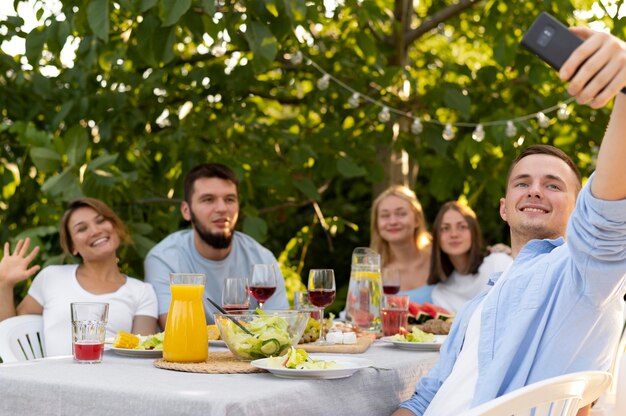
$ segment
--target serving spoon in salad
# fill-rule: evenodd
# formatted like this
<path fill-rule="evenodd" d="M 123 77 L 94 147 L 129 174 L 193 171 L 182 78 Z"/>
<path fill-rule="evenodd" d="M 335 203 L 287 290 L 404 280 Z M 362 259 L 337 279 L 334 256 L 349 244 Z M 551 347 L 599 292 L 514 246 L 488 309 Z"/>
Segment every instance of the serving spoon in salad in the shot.
<path fill-rule="evenodd" d="M 241 324 L 238 320 L 233 317 L 225 310 L 218 304 L 208 297 L 205 298 L 220 312 L 226 316 L 226 317 L 232 321 L 247 334 L 254 337 L 257 336 L 250 331 Z"/>

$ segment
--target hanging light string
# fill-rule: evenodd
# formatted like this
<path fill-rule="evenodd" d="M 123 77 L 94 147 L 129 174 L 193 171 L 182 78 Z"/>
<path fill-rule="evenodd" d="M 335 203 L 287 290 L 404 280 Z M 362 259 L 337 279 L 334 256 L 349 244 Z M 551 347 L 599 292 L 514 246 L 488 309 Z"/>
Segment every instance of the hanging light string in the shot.
<path fill-rule="evenodd" d="M 296 65 L 300 64 L 303 60 L 323 75 L 317 81 L 317 88 L 323 91 L 327 89 L 332 81 L 351 93 L 347 103 L 350 108 L 358 108 L 361 99 L 382 108 L 378 115 L 379 122 L 388 122 L 392 113 L 413 120 L 411 127 L 411 133 L 418 134 L 423 131 L 423 123 L 429 123 L 445 127 L 441 136 L 446 140 L 452 140 L 455 135 L 454 128 L 462 127 L 475 128 L 471 138 L 478 142 L 483 141 L 485 134 L 484 127 L 506 125 L 505 133 L 509 138 L 517 135 L 517 128 L 515 124 L 530 120 L 535 118 L 541 128 L 549 127 L 550 119 L 546 114 L 556 111 L 558 120 L 566 120 L 569 115 L 568 104 L 575 100 L 573 96 L 558 104 L 533 113 L 511 118 L 476 123 L 472 122 L 464 122 L 446 123 L 436 119 L 423 119 L 412 114 L 389 106 L 381 101 L 359 92 L 325 70 L 308 56 L 304 55 L 300 50 L 291 55 L 291 62 Z"/>

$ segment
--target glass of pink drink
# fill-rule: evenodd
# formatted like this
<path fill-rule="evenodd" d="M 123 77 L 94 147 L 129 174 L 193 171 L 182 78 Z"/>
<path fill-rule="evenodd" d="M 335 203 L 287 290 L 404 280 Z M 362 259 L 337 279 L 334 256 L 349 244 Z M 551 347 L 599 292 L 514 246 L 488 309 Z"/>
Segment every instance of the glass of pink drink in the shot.
<path fill-rule="evenodd" d="M 381 312 L 382 330 L 384 336 L 391 336 L 399 333 L 401 327 L 406 329 L 407 325 L 409 297 L 405 295 L 383 295 L 381 303 Z"/>
<path fill-rule="evenodd" d="M 109 304 L 96 302 L 77 302 L 71 304 L 72 345 L 74 360 L 79 363 L 101 363 L 103 355 Z"/>

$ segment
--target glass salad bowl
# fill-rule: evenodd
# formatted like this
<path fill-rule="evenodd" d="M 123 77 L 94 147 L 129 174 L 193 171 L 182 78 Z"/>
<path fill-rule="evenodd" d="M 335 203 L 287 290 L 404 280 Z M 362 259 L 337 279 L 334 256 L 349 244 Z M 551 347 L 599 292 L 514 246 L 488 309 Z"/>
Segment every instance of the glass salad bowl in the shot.
<path fill-rule="evenodd" d="M 282 355 L 293 345 L 297 345 L 306 327 L 309 317 L 309 313 L 291 310 L 273 311 L 258 311 L 247 310 L 230 314 L 214 313 L 214 319 L 223 340 L 231 352 L 240 360 L 249 360 Z"/>

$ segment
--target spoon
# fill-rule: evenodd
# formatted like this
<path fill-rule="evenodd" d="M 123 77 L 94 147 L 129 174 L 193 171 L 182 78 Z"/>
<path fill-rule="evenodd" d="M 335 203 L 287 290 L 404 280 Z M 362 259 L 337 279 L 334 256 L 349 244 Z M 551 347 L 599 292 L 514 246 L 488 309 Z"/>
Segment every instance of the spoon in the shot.
<path fill-rule="evenodd" d="M 205 298 L 215 307 L 215 308 L 238 326 L 246 333 L 252 336 L 256 336 L 246 328 L 236 319 L 228 314 L 229 313 L 225 310 L 215 302 L 208 297 Z"/>

